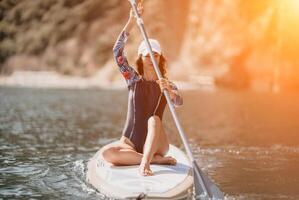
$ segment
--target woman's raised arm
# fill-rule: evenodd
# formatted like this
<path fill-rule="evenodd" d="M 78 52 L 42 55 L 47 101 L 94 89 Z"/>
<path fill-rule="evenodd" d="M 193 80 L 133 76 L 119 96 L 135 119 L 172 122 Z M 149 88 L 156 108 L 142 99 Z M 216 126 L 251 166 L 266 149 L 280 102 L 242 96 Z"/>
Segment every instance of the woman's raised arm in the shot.
<path fill-rule="evenodd" d="M 133 13 L 131 10 L 129 19 L 119 36 L 113 48 L 113 54 L 116 62 L 119 68 L 119 69 L 126 81 L 128 86 L 130 86 L 136 81 L 139 79 L 138 73 L 129 65 L 127 58 L 124 51 L 126 42 L 131 30 L 135 24 L 136 23 L 134 19 Z"/>
<path fill-rule="evenodd" d="M 122 54 L 124 49 L 124 46 L 128 36 L 129 36 L 130 32 L 136 23 L 136 22 L 133 11 L 131 9 L 130 12 L 129 18 L 126 24 L 118 38 L 113 48 L 113 52 L 115 57 L 116 57 Z M 141 16 L 143 12 L 143 6 L 140 4 L 138 4 L 138 12 Z"/>

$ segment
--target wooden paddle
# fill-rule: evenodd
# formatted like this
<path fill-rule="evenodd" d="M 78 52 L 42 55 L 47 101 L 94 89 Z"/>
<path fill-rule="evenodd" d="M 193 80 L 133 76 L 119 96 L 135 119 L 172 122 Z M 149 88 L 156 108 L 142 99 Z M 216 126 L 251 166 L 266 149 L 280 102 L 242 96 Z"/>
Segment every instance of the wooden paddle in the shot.
<path fill-rule="evenodd" d="M 183 143 L 186 150 L 188 156 L 193 166 L 193 171 L 194 183 L 196 199 L 219 199 L 224 199 L 223 193 L 219 189 L 202 171 L 199 167 L 191 151 L 190 145 L 187 141 L 185 134 L 179 121 L 167 90 L 164 90 L 163 92 L 165 96 L 170 110 Z M 136 0 L 128 0 L 130 3 L 134 13 L 143 38 L 150 53 L 150 56 L 159 80 L 163 77 L 162 76 L 158 66 L 155 60 L 153 52 L 149 42 L 148 38 L 143 21 L 141 17 L 138 12 L 137 7 Z"/>

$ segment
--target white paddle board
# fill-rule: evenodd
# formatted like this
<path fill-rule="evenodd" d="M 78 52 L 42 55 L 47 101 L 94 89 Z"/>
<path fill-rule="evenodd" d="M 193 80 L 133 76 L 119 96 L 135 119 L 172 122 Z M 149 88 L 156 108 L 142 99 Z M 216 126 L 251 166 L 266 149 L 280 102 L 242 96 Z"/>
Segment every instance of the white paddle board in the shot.
<path fill-rule="evenodd" d="M 139 197 L 140 199 L 144 198 L 149 199 L 179 199 L 186 198 L 189 194 L 190 196 L 193 186 L 192 165 L 190 163 L 186 155 L 178 148 L 172 145 L 171 144 L 169 150 L 166 156 L 173 156 L 177 161 L 177 165 L 161 165 L 151 164 L 151 169 L 155 175 L 151 176 L 140 176 L 138 170 L 139 165 L 129 166 L 114 166 L 103 159 L 101 155 L 101 150 L 98 151 L 93 158 L 92 157 L 88 163 L 87 170 L 87 181 L 100 192 L 109 198 L 124 199 L 135 199 Z"/>

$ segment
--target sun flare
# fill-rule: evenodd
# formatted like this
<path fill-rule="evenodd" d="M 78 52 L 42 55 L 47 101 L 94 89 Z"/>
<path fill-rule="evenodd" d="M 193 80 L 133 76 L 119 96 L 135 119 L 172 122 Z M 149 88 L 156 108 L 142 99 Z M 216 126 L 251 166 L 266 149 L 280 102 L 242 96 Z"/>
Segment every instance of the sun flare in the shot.
<path fill-rule="evenodd" d="M 283 10 L 284 13 L 285 11 L 285 14 L 289 14 L 293 16 L 294 18 L 294 16 L 299 17 L 299 0 L 278 0 L 278 5 L 280 5 Z"/>

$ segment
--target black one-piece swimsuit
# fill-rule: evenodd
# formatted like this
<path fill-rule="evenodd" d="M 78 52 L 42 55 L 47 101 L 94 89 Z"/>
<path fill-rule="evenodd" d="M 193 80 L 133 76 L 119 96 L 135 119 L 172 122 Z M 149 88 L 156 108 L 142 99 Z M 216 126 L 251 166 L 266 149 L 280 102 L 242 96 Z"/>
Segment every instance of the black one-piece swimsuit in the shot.
<path fill-rule="evenodd" d="M 129 92 L 128 103 L 128 109 L 127 118 L 125 126 L 123 130 L 123 136 L 128 137 L 135 146 L 137 152 L 143 153 L 143 148 L 146 138 L 148 130 L 148 119 L 152 116 L 157 115 L 162 120 L 163 113 L 166 105 L 166 100 L 160 89 L 159 85 L 154 81 L 148 81 L 142 78 L 129 64 L 124 52 L 124 48 L 128 35 L 125 31 L 122 31 L 115 44 L 113 48 L 113 54 L 118 66 L 120 71 L 125 79 L 128 87 Z M 170 82 L 170 86 L 172 91 L 176 94 L 172 101 L 173 105 L 177 106 L 182 105 L 182 98 L 178 94 L 178 88 L 174 84 Z"/>
<path fill-rule="evenodd" d="M 127 118 L 125 126 L 123 130 L 123 136 L 127 137 L 135 146 L 137 152 L 143 153 L 143 148 L 146 138 L 148 130 L 148 119 L 152 116 L 157 115 L 162 121 L 163 114 L 166 104 L 166 100 L 160 89 L 158 84 L 154 81 L 148 81 L 141 79 L 133 84 L 129 89 L 128 106 Z"/>

